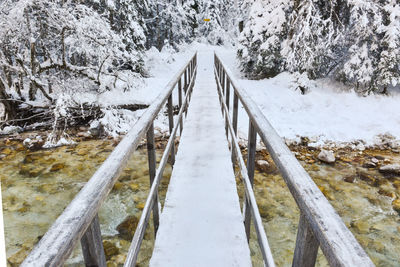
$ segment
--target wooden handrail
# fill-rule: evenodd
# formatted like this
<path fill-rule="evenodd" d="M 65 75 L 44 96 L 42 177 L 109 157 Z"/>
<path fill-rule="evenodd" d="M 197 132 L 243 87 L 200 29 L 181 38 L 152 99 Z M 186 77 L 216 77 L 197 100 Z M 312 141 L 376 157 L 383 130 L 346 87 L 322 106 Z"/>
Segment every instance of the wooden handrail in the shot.
<path fill-rule="evenodd" d="M 285 181 L 299 208 L 301 213 L 294 258 L 293 266 L 314 266 L 319 244 L 328 261 L 331 266 L 361 266 L 366 267 L 375 265 L 368 256 L 339 216 L 308 174 L 300 164 L 255 103 L 241 86 L 232 73 L 227 67 L 223 65 L 216 53 L 214 56 L 216 69 L 216 75 L 221 79 L 226 79 L 234 91 L 234 105 L 236 108 L 233 113 L 233 123 L 237 128 L 237 101 L 240 100 L 248 115 L 250 124 L 254 127 L 256 131 L 267 148 Z"/>
<path fill-rule="evenodd" d="M 171 153 L 171 160 L 174 153 L 174 142 L 178 129 L 182 122 L 183 111 L 187 109 L 187 105 L 193 89 L 195 77 L 196 77 L 197 69 L 195 69 L 190 80 L 191 81 L 188 86 L 187 93 L 182 105 L 179 111 L 175 125 L 174 125 L 173 121 L 170 125 L 170 137 L 167 144 L 161 159 L 153 182 L 148 195 L 142 214 L 135 231 L 130 248 L 128 252 L 124 267 L 133 267 L 136 265 L 136 261 L 143 238 L 150 216 L 151 210 L 158 209 L 158 203 L 156 200 L 158 190 L 163 174 L 165 168 L 168 161 L 169 154 Z"/>
<path fill-rule="evenodd" d="M 219 76 L 216 69 L 214 72 L 216 77 L 217 87 L 221 105 L 223 109 L 223 114 L 225 114 L 226 121 L 227 137 L 228 135 L 228 130 L 231 135 L 232 141 L 232 151 L 235 155 L 236 160 L 237 159 L 242 178 L 244 185 L 246 202 L 248 205 L 245 212 L 251 213 L 254 219 L 254 225 L 257 233 L 259 245 L 262 253 L 264 262 L 266 267 L 275 267 L 275 265 L 265 230 L 262 223 L 262 219 L 259 212 L 254 193 L 252 186 L 253 182 L 249 174 L 248 169 L 245 164 L 237 139 L 235 130 L 230 119 L 227 115 L 229 112 L 228 105 L 224 102 L 222 88 L 225 86 L 221 84 Z M 247 239 L 249 239 L 249 233 L 246 228 Z"/>
<path fill-rule="evenodd" d="M 190 83 L 186 81 L 186 76 L 193 77 L 193 71 L 197 61 L 197 53 L 188 61 L 165 87 L 151 105 L 116 147 L 104 162 L 56 220 L 39 242 L 23 262 L 21 266 L 60 266 L 65 262 L 78 242 L 85 234 L 89 228 L 90 236 L 86 240 L 98 240 L 100 233 L 97 227 L 90 227 L 93 222 L 98 223 L 96 219 L 98 211 L 100 207 L 112 189 L 119 176 L 132 154 L 136 149 L 141 139 L 146 135 L 154 120 L 172 93 L 176 85 L 180 82 L 183 75 L 185 75 L 185 88 Z M 89 244 L 88 253 L 93 253 L 98 254 L 90 258 L 103 258 L 102 244 Z M 96 263 L 103 267 L 103 259 Z"/>

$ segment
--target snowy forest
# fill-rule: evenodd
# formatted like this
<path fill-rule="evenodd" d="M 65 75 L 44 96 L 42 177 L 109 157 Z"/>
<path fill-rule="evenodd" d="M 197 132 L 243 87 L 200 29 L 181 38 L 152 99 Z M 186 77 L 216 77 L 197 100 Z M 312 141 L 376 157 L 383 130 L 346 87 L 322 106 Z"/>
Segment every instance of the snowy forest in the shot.
<path fill-rule="evenodd" d="M 90 0 L 80 1 L 4 0 L 0 4 L 0 97 L 4 112 L 0 129 L 11 126 L 25 127 L 29 125 L 58 128 L 76 124 L 88 123 L 94 119 L 105 115 L 105 110 L 120 114 L 118 106 L 106 106 L 98 103 L 96 96 L 115 90 L 122 93 L 142 85 L 141 80 L 149 75 L 145 63 L 146 51 L 153 49 L 179 52 L 183 45 L 196 41 L 214 45 L 234 47 L 244 76 L 253 79 L 271 78 L 284 71 L 293 72 L 303 93 L 308 91 L 308 81 L 320 78 L 329 78 L 349 86 L 361 95 L 374 94 L 385 94 L 400 83 L 400 6 L 397 0 L 334 0 L 330 1 L 310 0 L 218 0 L 214 1 L 198 0 Z M 135 103 L 121 107 L 127 109 L 136 109 Z M 77 97 L 77 93 L 85 93 L 93 97 Z M 203 23 L 206 17 L 211 23 Z"/>

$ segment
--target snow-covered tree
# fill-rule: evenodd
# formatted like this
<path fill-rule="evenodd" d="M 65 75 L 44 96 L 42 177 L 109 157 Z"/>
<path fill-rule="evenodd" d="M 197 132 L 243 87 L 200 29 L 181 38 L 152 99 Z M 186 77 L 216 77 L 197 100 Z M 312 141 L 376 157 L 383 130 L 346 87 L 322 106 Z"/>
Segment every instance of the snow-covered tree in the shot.
<path fill-rule="evenodd" d="M 138 79 L 143 68 L 142 53 L 144 38 L 143 31 L 134 18 L 135 14 L 125 2 L 119 2 L 114 8 L 114 16 L 118 18 L 120 24 L 132 19 L 129 25 L 116 26 L 117 22 L 111 23 L 109 14 L 111 0 L 106 3 L 92 1 L 61 1 L 46 1 L 42 0 L 26 1 L 22 0 L 18 1 L 7 0 L 1 3 L 0 34 L 0 90 L 14 100 L 1 100 L 6 106 L 19 101 L 48 100 L 47 106 L 52 106 L 60 94 L 89 91 L 98 93 L 117 87 L 126 90 L 130 88 L 133 81 Z M 127 18 L 121 19 L 124 15 L 129 14 Z M 11 114 L 10 110 L 6 111 Z"/>
<path fill-rule="evenodd" d="M 244 29 L 239 38 L 240 44 L 238 51 L 238 56 L 242 63 L 242 70 L 252 78 L 261 78 L 275 76 L 281 70 L 283 61 L 280 52 L 282 43 L 287 34 L 288 13 L 291 9 L 291 5 L 290 0 L 257 0 L 251 5 L 249 16 Z"/>
<path fill-rule="evenodd" d="M 306 0 L 302 1 L 296 0 L 257 0 L 252 3 L 250 15 L 240 39 L 242 47 L 237 51 L 242 64 L 243 71 L 249 76 L 255 78 L 261 78 L 273 76 L 283 70 L 294 72 L 307 73 L 310 78 L 331 77 L 350 85 L 357 91 L 362 93 L 377 92 L 385 92 L 388 87 L 399 85 L 400 70 L 399 65 L 399 52 L 400 46 L 399 35 L 400 29 L 399 16 L 400 3 L 395 0 Z"/>

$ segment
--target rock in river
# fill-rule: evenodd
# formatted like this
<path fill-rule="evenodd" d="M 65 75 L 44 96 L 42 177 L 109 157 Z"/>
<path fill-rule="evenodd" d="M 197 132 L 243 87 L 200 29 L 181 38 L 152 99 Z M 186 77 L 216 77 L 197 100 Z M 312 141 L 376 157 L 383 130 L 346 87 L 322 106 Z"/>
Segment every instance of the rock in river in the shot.
<path fill-rule="evenodd" d="M 256 163 L 256 167 L 261 171 L 265 172 L 269 172 L 271 167 L 268 161 L 264 160 L 257 160 Z"/>
<path fill-rule="evenodd" d="M 380 167 L 379 170 L 380 172 L 385 174 L 400 175 L 400 164 L 391 164 Z"/>
<path fill-rule="evenodd" d="M 132 239 L 138 223 L 139 221 L 139 219 L 137 217 L 133 216 L 129 216 L 125 218 L 116 228 L 119 233 L 119 234 L 123 239 L 130 240 Z"/>
<path fill-rule="evenodd" d="M 335 161 L 335 156 L 333 152 L 331 151 L 326 150 L 322 149 L 318 156 L 318 159 L 326 163 L 334 163 Z"/>

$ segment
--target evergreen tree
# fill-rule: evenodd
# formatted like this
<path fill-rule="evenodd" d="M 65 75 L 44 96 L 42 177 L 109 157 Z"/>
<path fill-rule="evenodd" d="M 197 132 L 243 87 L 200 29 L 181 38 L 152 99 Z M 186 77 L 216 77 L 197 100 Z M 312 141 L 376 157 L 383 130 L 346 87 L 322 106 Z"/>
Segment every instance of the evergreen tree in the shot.
<path fill-rule="evenodd" d="M 281 45 L 287 33 L 287 14 L 291 9 L 290 0 L 256 0 L 251 6 L 248 20 L 242 33 L 239 38 L 240 46 L 238 50 L 238 56 L 242 63 L 242 69 L 250 78 L 261 78 L 275 76 L 281 70 L 283 61 L 280 53 L 281 49 Z M 247 1 L 246 5 L 250 4 Z"/>

